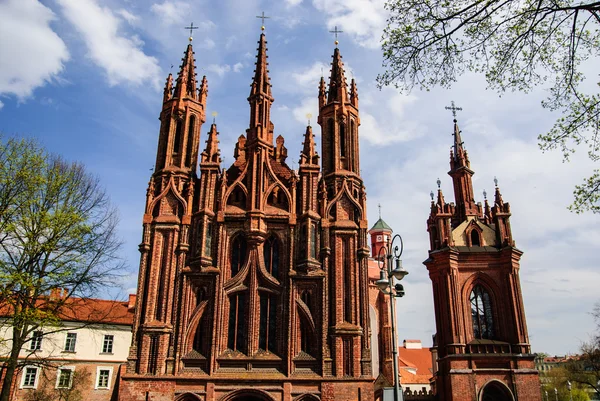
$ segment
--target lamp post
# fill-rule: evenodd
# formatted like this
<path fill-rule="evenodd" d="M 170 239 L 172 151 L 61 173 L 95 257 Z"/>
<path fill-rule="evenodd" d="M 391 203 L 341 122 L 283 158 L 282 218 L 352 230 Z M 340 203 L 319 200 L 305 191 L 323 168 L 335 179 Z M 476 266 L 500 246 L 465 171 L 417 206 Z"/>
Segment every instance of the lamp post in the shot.
<path fill-rule="evenodd" d="M 558 401 L 558 392 L 557 388 L 554 389 L 555 395 L 555 401 Z"/>
<path fill-rule="evenodd" d="M 549 392 L 545 390 L 544 393 L 545 391 L 545 395 L 546 401 L 549 401 L 548 393 Z"/>
<path fill-rule="evenodd" d="M 570 381 L 567 381 L 567 388 L 569 392 L 569 395 L 570 401 L 573 401 L 572 394 L 572 385 Z"/>
<path fill-rule="evenodd" d="M 401 281 L 408 273 L 402 266 L 401 256 L 403 251 L 403 241 L 401 235 L 395 234 L 391 241 L 388 239 L 387 245 L 382 246 L 379 250 L 377 259 L 380 270 L 380 279 L 375 282 L 381 292 L 390 296 L 391 303 L 390 307 L 391 315 L 392 343 L 392 349 L 394 376 L 394 401 L 402 401 L 403 397 L 400 390 L 398 360 L 398 350 L 396 330 L 395 298 L 404 296 L 405 292 L 402 284 L 394 282 Z M 392 269 L 392 258 L 395 262 L 395 268 Z M 393 244 L 399 240 L 399 246 Z"/>

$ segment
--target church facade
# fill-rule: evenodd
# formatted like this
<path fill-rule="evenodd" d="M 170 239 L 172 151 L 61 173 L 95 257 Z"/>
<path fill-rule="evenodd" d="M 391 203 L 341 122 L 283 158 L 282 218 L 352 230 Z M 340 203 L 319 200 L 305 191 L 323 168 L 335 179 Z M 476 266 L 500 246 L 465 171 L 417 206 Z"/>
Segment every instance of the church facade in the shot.
<path fill-rule="evenodd" d="M 450 157 L 450 174 L 453 182 L 455 203 L 446 203 L 440 188 L 436 199 L 432 191 L 431 211 L 427 224 L 430 240 L 429 258 L 425 262 L 432 282 L 437 332 L 434 338 L 434 344 L 437 355 L 437 370 L 435 374 L 436 399 L 447 401 L 541 401 L 540 384 L 529 342 L 519 276 L 521 251 L 515 247 L 510 224 L 510 205 L 504 201 L 496 182 L 495 194 L 492 207 L 488 202 L 486 193 L 484 205 L 475 202 L 472 181 L 473 171 L 455 118 L 454 123 L 454 142 Z"/>
<path fill-rule="evenodd" d="M 164 91 L 156 164 L 147 190 L 136 308 L 130 354 L 120 382 L 119 399 L 128 401 L 203 400 L 373 400 L 374 386 L 369 319 L 368 261 L 370 252 L 367 236 L 366 193 L 359 167 L 359 124 L 358 92 L 354 79 L 348 86 L 339 49 L 335 47 L 328 86 L 322 76 L 318 87 L 319 123 L 323 137 L 319 157 L 311 126 L 307 126 L 297 172 L 286 165 L 287 150 L 282 136 L 276 136 L 270 117 L 273 98 L 268 72 L 266 38 L 262 32 L 258 44 L 255 73 L 249 97 L 250 125 L 235 145 L 233 165 L 227 167 L 222 164 L 216 123 L 211 125 L 203 149 L 199 154 L 201 125 L 206 121 L 207 77 L 197 82 L 192 44 L 188 44 L 178 76 L 169 75 Z"/>
<path fill-rule="evenodd" d="M 125 401 L 236 401 L 372 400 L 393 383 L 390 302 L 374 285 L 379 276 L 378 250 L 388 243 L 392 230 L 381 219 L 367 232 L 366 192 L 359 166 L 359 103 L 356 82 L 347 83 L 339 49 L 335 47 L 328 84 L 322 76 L 317 89 L 322 144 L 319 154 L 311 126 L 306 127 L 298 171 L 288 167 L 284 137 L 276 135 L 270 116 L 274 99 L 268 72 L 266 36 L 262 32 L 258 44 L 255 71 L 248 100 L 250 120 L 246 134 L 238 137 L 231 166 L 223 165 L 216 123 L 210 124 L 203 142 L 200 134 L 206 119 L 208 88 L 206 76 L 197 82 L 192 44 L 188 45 L 177 77 L 168 76 L 163 96 L 156 161 L 146 194 L 138 285 L 130 351 L 119 380 L 118 399 Z M 455 121 L 455 144 L 450 160 L 456 203 L 446 203 L 441 190 L 432 202 L 428 225 L 431 243 L 427 265 L 433 285 L 437 332 L 434 364 L 436 399 L 447 401 L 495 401 L 539 400 L 539 382 L 529 345 L 518 274 L 521 252 L 515 247 L 509 223 L 510 209 L 497 188 L 493 207 L 474 203 L 469 160 Z"/>

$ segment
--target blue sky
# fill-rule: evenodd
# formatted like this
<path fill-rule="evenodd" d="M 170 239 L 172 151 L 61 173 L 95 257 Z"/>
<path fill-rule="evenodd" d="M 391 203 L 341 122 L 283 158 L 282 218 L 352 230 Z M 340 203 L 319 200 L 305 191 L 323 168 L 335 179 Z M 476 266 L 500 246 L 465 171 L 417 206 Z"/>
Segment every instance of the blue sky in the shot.
<path fill-rule="evenodd" d="M 377 219 L 377 205 L 381 203 L 383 219 L 405 239 L 404 265 L 411 273 L 405 280 L 406 296 L 399 301 L 399 338 L 417 338 L 429 345 L 435 329 L 430 281 L 423 263 L 429 246 L 425 223 L 429 212 L 429 194 L 439 176 L 447 201 L 453 200 L 448 160 L 452 137 L 452 115 L 443 108 L 453 100 L 464 109 L 457 116 L 474 172 L 475 200 L 483 202 L 483 190 L 493 194 L 493 179 L 496 175 L 505 200 L 511 203 L 513 235 L 519 248 L 525 252 L 521 266 L 521 280 L 532 350 L 554 354 L 574 353 L 595 328 L 589 312 L 599 297 L 600 274 L 597 249 L 600 238 L 600 215 L 575 215 L 567 211 L 573 186 L 594 169 L 582 148 L 569 163 L 562 163 L 560 153 L 540 153 L 536 137 L 550 128 L 556 116 L 541 107 L 547 88 L 540 88 L 529 94 L 509 93 L 501 97 L 486 88 L 482 77 L 467 74 L 450 89 L 400 94 L 392 88 L 376 89 L 375 78 L 382 68 L 379 41 L 386 18 L 382 0 L 225 0 L 221 1 L 121 0 L 0 0 L 0 132 L 38 138 L 48 149 L 84 163 L 92 174 L 99 176 L 121 214 L 120 233 L 125 242 L 122 255 L 129 261 L 131 275 L 123 283 L 123 292 L 135 291 L 145 192 L 156 152 L 163 84 L 172 64 L 176 73 L 190 34 L 183 27 L 195 22 L 194 45 L 199 76 L 206 75 L 209 83 L 208 114 L 216 110 L 221 149 L 226 165 L 232 163 L 234 142 L 247 128 L 249 113 L 247 101 L 260 29 L 259 13 L 273 16 L 266 21 L 271 80 L 275 99 L 272 115 L 276 135 L 284 135 L 289 152 L 289 164 L 297 163 L 308 113 L 316 126 L 318 82 L 322 69 L 327 76 L 334 46 L 330 31 L 336 25 L 342 32 L 339 46 L 346 65 L 346 77 L 357 79 L 360 102 L 361 168 L 368 194 L 368 216 L 372 225 Z M 201 147 L 205 142 L 208 124 L 202 128 Z M 593 60 L 588 71 L 597 71 L 597 60 Z"/>

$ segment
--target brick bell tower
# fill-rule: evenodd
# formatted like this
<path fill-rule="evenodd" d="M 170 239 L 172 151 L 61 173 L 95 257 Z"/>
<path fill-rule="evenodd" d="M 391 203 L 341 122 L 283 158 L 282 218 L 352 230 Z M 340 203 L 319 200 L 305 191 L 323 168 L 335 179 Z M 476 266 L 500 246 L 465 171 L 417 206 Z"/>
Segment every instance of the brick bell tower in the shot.
<path fill-rule="evenodd" d="M 450 175 L 453 181 L 455 203 L 446 203 L 440 188 L 435 200 L 432 192 L 431 212 L 427 224 L 430 240 L 429 258 L 424 262 L 429 272 L 433 287 L 437 334 L 436 339 L 438 354 L 436 379 L 437 399 L 445 401 L 532 401 L 541 400 L 539 381 L 529 343 L 519 277 L 519 262 L 522 252 L 515 247 L 510 226 L 510 205 L 504 201 L 496 184 L 494 205 L 475 203 L 472 182 L 473 171 L 455 118 L 454 123 L 454 142 L 450 157 Z"/>
<path fill-rule="evenodd" d="M 216 123 L 209 127 L 204 151 L 198 156 L 200 128 L 205 119 L 207 84 L 205 77 L 197 88 L 192 44 L 188 45 L 175 88 L 170 74 L 165 87 L 156 168 L 149 185 L 145 215 L 133 339 L 126 371 L 121 375 L 119 400 L 231 401 L 373 400 L 373 390 L 368 305 L 366 194 L 358 165 L 358 93 L 353 79 L 348 93 L 339 48 L 334 51 L 329 90 L 321 77 L 319 88 L 319 120 L 323 134 L 323 171 L 311 126 L 306 127 L 298 172 L 286 165 L 287 152 L 282 135 L 274 138 L 274 126 L 269 116 L 274 99 L 268 71 L 266 37 L 263 31 L 258 42 L 256 67 L 249 96 L 250 120 L 245 134 L 238 137 L 232 166 L 222 167 Z M 196 175 L 198 158 L 200 175 Z"/>

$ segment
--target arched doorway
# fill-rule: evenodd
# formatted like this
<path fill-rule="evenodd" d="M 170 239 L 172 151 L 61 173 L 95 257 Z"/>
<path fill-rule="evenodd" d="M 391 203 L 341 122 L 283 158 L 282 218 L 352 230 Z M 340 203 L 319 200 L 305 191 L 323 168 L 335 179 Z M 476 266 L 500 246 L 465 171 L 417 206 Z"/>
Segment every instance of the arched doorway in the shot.
<path fill-rule="evenodd" d="M 515 401 L 510 390 L 504 383 L 495 380 L 486 384 L 483 389 L 481 395 L 481 401 Z"/>
<path fill-rule="evenodd" d="M 222 397 L 220 401 L 274 401 L 272 397 L 271 397 L 265 392 L 260 390 L 256 390 L 250 389 L 252 390 L 241 390 L 235 391 L 226 395 Z"/>

